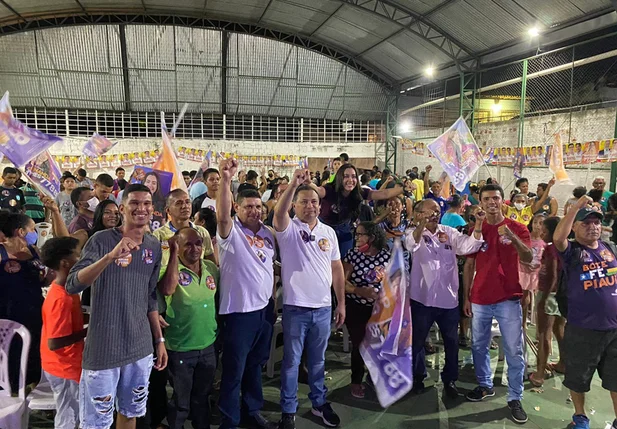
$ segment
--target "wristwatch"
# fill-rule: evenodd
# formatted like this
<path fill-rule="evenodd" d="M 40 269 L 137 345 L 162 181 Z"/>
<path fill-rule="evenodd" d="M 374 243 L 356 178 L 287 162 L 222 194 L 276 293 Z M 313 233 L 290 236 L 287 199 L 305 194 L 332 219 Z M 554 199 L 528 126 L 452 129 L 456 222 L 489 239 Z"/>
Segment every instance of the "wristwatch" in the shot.
<path fill-rule="evenodd" d="M 155 343 L 156 343 L 156 345 L 163 343 L 165 343 L 165 338 L 163 337 L 159 338 L 158 338 Z"/>

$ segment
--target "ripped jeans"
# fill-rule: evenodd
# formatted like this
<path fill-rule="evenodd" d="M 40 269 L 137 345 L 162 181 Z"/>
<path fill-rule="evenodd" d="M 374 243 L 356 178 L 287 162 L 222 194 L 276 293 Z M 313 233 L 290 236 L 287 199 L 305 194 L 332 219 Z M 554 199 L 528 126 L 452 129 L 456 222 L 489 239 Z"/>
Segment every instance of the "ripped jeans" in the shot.
<path fill-rule="evenodd" d="M 149 378 L 153 364 L 153 355 L 151 354 L 139 360 L 121 367 L 103 370 L 83 370 L 79 389 L 81 429 L 105 429 L 110 428 L 113 422 L 114 406 L 120 414 L 128 418 L 145 416 L 147 403 Z"/>

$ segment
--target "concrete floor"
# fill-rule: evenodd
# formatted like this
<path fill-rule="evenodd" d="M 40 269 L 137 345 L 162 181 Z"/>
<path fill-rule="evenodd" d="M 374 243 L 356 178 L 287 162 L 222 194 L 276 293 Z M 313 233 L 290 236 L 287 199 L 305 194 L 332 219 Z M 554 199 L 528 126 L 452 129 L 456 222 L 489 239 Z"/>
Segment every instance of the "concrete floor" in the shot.
<path fill-rule="evenodd" d="M 492 365 L 495 376 L 496 396 L 481 403 L 467 402 L 462 395 L 457 401 L 442 397 L 443 387 L 439 378 L 439 369 L 443 363 L 443 353 L 439 352 L 427 357 L 430 378 L 425 381 L 427 391 L 420 395 L 408 395 L 385 411 L 379 406 L 374 392 L 368 389 L 366 399 L 359 400 L 352 397 L 349 390 L 350 374 L 350 354 L 342 351 L 342 338 L 339 332 L 332 337 L 327 356 L 327 384 L 329 391 L 329 399 L 342 421 L 341 427 L 352 429 L 397 429 L 402 428 L 439 429 L 483 429 L 512 428 L 521 426 L 512 421 L 506 404 L 507 380 L 504 362 L 498 362 L 497 351 L 492 351 Z M 523 405 L 529 416 L 529 422 L 523 426 L 529 428 L 560 429 L 569 427 L 573 408 L 568 401 L 568 391 L 562 385 L 562 375 L 546 381 L 542 390 L 532 389 L 527 381 Z M 609 393 L 602 389 L 600 381 L 596 376 L 587 400 L 589 416 L 592 428 L 602 429 L 615 418 Z M 275 367 L 275 379 L 264 378 L 264 392 L 266 401 L 263 414 L 274 421 L 280 419 L 278 373 L 280 366 L 280 361 Z M 308 386 L 300 383 L 299 392 L 300 407 L 297 414 L 296 425 L 298 429 L 314 429 L 323 427 L 321 421 L 310 413 L 311 404 L 307 397 Z M 461 394 L 475 387 L 475 378 L 468 348 L 460 351 L 460 375 L 458 384 Z M 29 427 L 50 428 L 54 426 L 33 415 Z M 535 368 L 535 358 L 532 354 L 530 364 Z M 282 348 L 278 348 L 277 355 L 282 354 Z"/>

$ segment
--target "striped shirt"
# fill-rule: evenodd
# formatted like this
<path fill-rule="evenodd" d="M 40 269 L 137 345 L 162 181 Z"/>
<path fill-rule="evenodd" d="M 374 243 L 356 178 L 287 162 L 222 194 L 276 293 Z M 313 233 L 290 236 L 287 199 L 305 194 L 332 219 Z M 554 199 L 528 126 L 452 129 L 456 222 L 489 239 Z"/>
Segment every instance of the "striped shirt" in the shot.
<path fill-rule="evenodd" d="M 153 341 L 147 314 L 157 310 L 156 286 L 158 280 L 161 261 L 161 246 L 158 240 L 150 234 L 146 234 L 138 248 L 127 259 L 118 259 L 107 266 L 91 287 L 91 315 L 83 358 L 83 369 L 92 370 L 100 370 L 116 368 L 140 360 L 153 352 Z M 96 262 L 112 251 L 122 238 L 122 231 L 117 228 L 112 228 L 97 233 L 90 238 L 83 249 L 81 258 L 70 271 L 65 288 L 69 294 L 75 294 L 84 290 L 89 286 L 80 284 L 77 275 L 80 270 Z"/>

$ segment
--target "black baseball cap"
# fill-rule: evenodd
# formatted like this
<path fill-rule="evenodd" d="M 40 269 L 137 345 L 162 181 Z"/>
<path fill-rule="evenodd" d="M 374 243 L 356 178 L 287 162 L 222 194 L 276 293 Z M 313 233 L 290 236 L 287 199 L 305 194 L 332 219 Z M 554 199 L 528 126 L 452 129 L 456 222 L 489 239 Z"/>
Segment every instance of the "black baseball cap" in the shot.
<path fill-rule="evenodd" d="M 583 221 L 592 216 L 596 217 L 601 220 L 603 219 L 603 215 L 601 211 L 598 209 L 588 206 L 583 208 L 579 209 L 575 217 L 575 221 Z"/>

